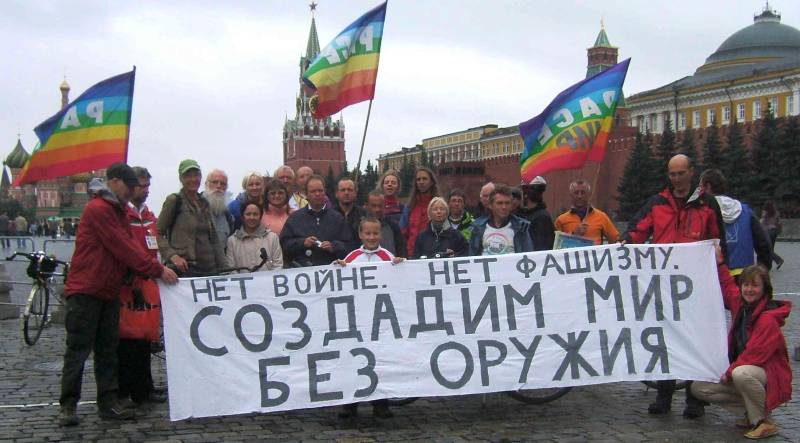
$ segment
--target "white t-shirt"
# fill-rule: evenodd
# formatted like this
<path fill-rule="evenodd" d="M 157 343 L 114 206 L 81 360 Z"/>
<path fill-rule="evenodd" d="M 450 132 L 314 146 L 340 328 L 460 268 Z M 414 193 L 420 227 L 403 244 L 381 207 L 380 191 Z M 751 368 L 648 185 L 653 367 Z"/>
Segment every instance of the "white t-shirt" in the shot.
<path fill-rule="evenodd" d="M 482 255 L 495 255 L 510 254 L 515 252 L 514 247 L 514 233 L 510 222 L 500 228 L 493 228 L 488 222 L 482 239 L 483 249 Z"/>

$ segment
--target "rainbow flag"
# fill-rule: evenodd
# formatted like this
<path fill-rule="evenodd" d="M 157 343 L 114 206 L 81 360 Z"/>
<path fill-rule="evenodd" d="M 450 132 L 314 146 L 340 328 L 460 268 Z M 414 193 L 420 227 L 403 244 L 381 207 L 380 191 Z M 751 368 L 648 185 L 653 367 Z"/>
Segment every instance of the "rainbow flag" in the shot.
<path fill-rule="evenodd" d="M 519 125 L 520 135 L 524 141 L 525 148 L 520 158 L 520 170 L 523 183 L 528 183 L 536 177 L 551 171 L 582 168 L 587 160 L 599 163 L 603 160 L 608 139 L 613 123 L 615 111 L 620 98 L 630 59 L 628 59 L 610 68 L 580 82 L 560 93 L 541 114 Z"/>
<path fill-rule="evenodd" d="M 14 182 L 15 186 L 104 168 L 113 163 L 126 161 L 127 153 L 135 72 L 135 67 L 133 71 L 112 77 L 94 85 L 60 111 L 37 126 L 34 130 L 39 140 L 39 149 L 35 150 L 19 176 Z"/>
<path fill-rule="evenodd" d="M 304 83 L 316 90 L 315 98 L 313 96 L 310 104 L 314 118 L 323 118 L 331 115 L 352 104 L 373 99 L 379 62 L 381 42 L 387 3 L 384 2 L 359 18 L 338 35 L 328 46 L 324 48 L 309 66 L 303 76 Z"/>

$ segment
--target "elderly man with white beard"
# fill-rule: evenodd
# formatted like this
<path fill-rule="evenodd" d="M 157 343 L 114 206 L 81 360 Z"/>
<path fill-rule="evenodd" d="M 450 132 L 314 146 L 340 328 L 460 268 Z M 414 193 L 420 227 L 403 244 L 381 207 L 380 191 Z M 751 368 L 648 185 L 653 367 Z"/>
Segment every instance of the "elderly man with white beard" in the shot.
<path fill-rule="evenodd" d="M 214 225 L 219 238 L 223 245 L 227 244 L 226 240 L 233 232 L 233 228 L 234 220 L 228 209 L 228 197 L 227 193 L 228 183 L 228 178 L 225 172 L 219 169 L 213 169 L 207 176 L 205 183 L 205 188 L 202 194 L 209 202 L 209 208 L 213 217 Z"/>

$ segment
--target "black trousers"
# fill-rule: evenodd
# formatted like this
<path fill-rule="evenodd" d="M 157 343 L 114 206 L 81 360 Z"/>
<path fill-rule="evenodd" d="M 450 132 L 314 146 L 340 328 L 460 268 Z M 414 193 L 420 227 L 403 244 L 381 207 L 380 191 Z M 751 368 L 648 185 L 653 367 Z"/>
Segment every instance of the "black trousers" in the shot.
<path fill-rule="evenodd" d="M 112 407 L 116 402 L 118 385 L 117 378 L 117 351 L 119 331 L 119 299 L 104 300 L 85 294 L 75 294 L 66 298 L 66 316 L 65 320 L 66 336 L 66 348 L 62 375 L 60 403 L 62 407 L 76 407 L 80 398 L 84 366 L 86 360 L 91 352 L 94 352 L 94 369 L 97 388 L 97 403 L 100 410 Z"/>
<path fill-rule="evenodd" d="M 129 397 L 135 402 L 140 402 L 145 401 L 153 388 L 153 383 L 151 371 L 151 364 L 150 341 L 138 339 L 120 339 L 118 349 L 118 362 L 119 384 L 118 397 L 123 398 Z"/>

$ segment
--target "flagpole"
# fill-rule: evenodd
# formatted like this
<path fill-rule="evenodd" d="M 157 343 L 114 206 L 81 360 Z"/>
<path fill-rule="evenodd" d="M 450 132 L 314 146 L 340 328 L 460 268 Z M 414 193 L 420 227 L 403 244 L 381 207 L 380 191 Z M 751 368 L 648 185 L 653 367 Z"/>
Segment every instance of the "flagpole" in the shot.
<path fill-rule="evenodd" d="M 592 199 L 594 199 L 596 204 L 596 194 L 597 182 L 599 177 L 599 173 L 601 168 L 601 162 L 598 162 L 591 190 L 592 194 Z M 591 203 L 591 198 L 590 200 L 590 205 Z"/>
<path fill-rule="evenodd" d="M 366 118 L 365 124 L 365 128 L 362 137 L 362 141 L 359 154 L 358 160 L 355 171 L 354 178 L 355 183 L 358 183 L 359 178 L 360 174 L 360 166 L 362 159 L 363 152 L 365 144 L 365 141 L 367 133 L 368 125 L 370 117 L 373 100 L 372 99 L 369 101 L 368 112 Z"/>

